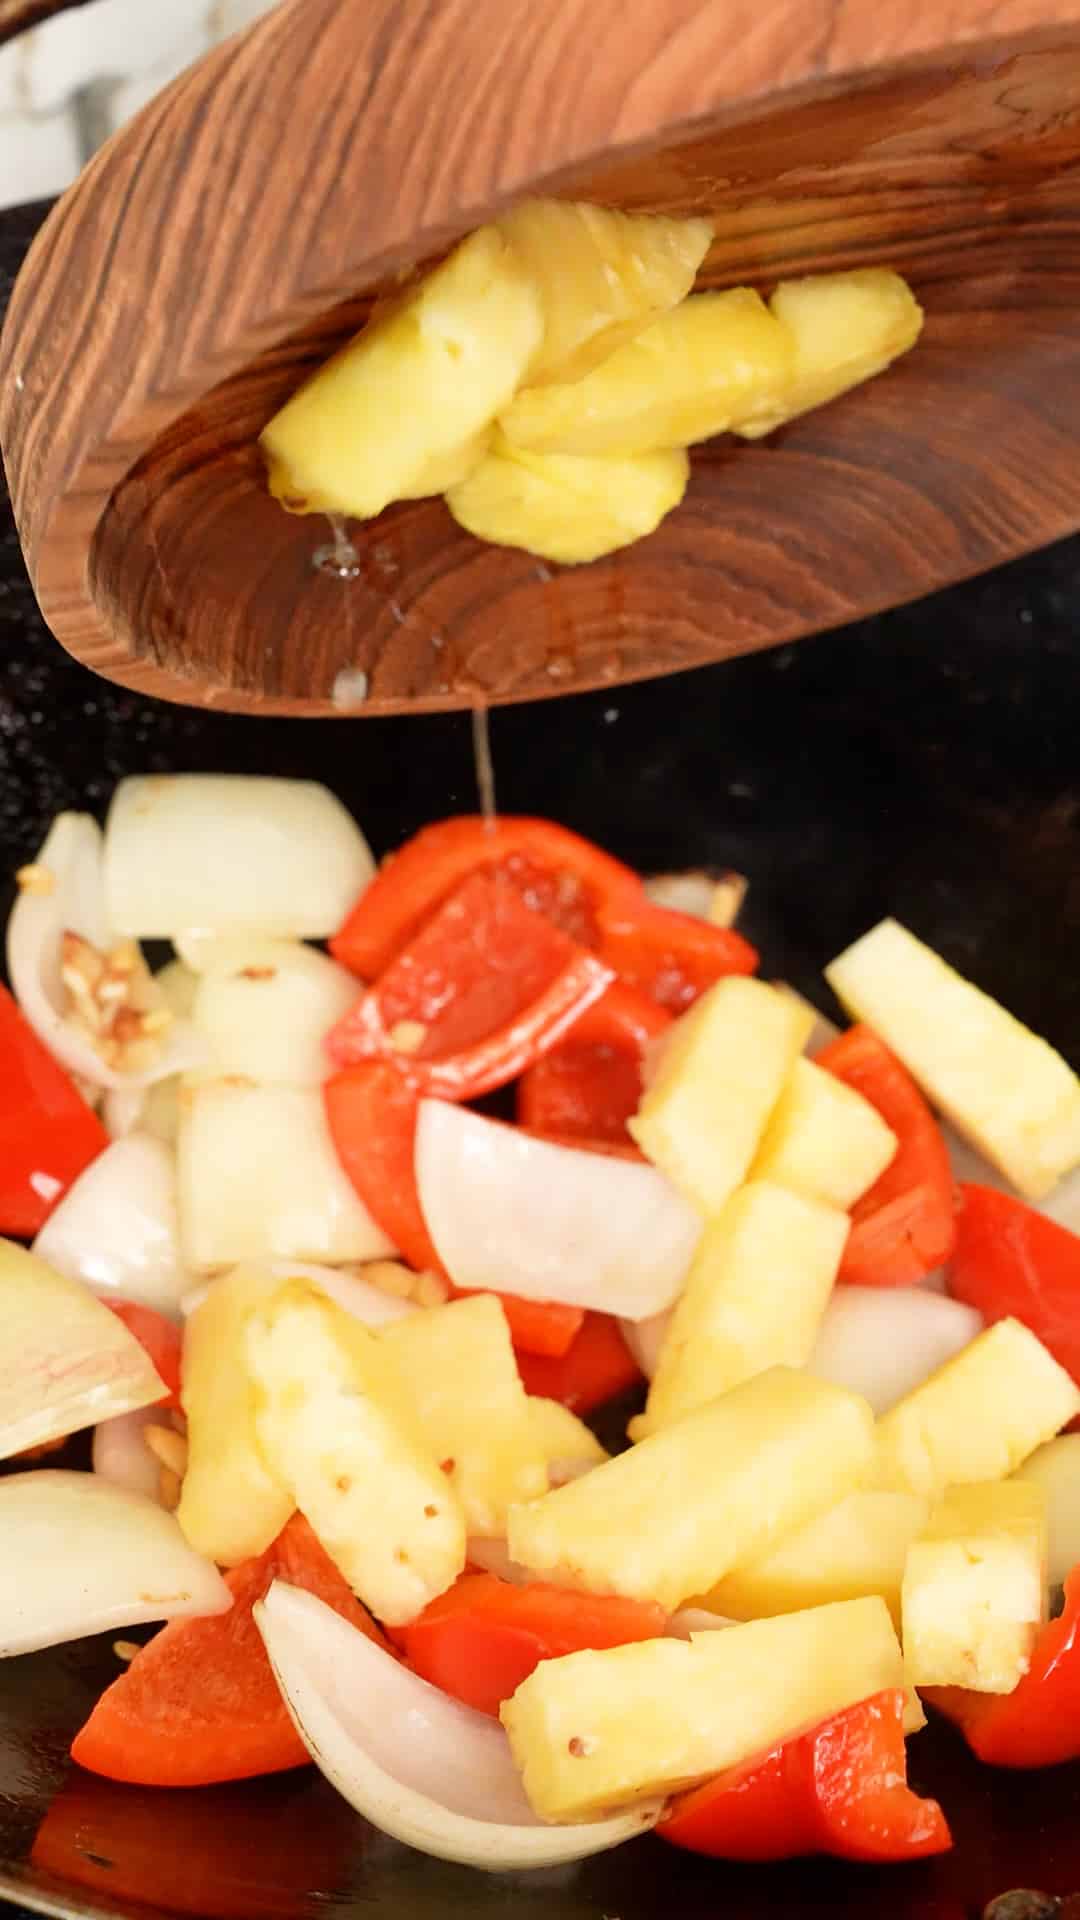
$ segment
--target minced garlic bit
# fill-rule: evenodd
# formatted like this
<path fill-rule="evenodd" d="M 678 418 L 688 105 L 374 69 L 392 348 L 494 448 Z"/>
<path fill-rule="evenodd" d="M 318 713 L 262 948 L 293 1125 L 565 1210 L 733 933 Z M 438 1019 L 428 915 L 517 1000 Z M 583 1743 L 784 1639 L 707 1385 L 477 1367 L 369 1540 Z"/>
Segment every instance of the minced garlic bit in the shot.
<path fill-rule="evenodd" d="M 105 1064 L 119 1071 L 141 1071 L 156 1063 L 174 1016 L 164 1000 L 136 943 L 128 939 L 105 954 L 69 928 L 61 938 L 61 978 L 71 1001 L 70 1021 L 88 1040 Z"/>
<path fill-rule="evenodd" d="M 139 1644 L 132 1641 L 118 1639 L 113 1644 L 113 1651 L 116 1658 L 126 1664 L 133 1660 L 140 1650 Z"/>
<path fill-rule="evenodd" d="M 22 891 L 41 896 L 47 896 L 55 890 L 56 877 L 51 869 L 39 863 L 30 863 L 17 870 L 15 877 L 17 886 Z"/>
<path fill-rule="evenodd" d="M 450 1295 L 445 1283 L 435 1274 L 429 1271 L 415 1273 L 397 1261 L 378 1260 L 367 1264 L 358 1269 L 362 1278 L 390 1296 L 410 1301 L 419 1306 L 429 1308 L 444 1305 Z"/>
<path fill-rule="evenodd" d="M 715 884 L 708 912 L 708 919 L 710 923 L 721 928 L 731 928 L 735 926 L 745 901 L 749 884 L 746 877 L 736 872 L 730 872 L 723 875 Z"/>
<path fill-rule="evenodd" d="M 170 1468 L 162 1466 L 159 1473 L 159 1497 L 161 1505 L 168 1511 L 175 1511 L 179 1504 L 181 1489 L 181 1478 Z"/>
<path fill-rule="evenodd" d="M 146 1444 L 161 1464 L 182 1478 L 187 1468 L 188 1450 L 186 1438 L 173 1429 L 151 1423 L 146 1426 L 144 1433 Z"/>
<path fill-rule="evenodd" d="M 423 1044 L 428 1030 L 424 1024 L 414 1019 L 401 1019 L 391 1027 L 387 1037 L 392 1048 L 399 1053 L 415 1054 Z"/>

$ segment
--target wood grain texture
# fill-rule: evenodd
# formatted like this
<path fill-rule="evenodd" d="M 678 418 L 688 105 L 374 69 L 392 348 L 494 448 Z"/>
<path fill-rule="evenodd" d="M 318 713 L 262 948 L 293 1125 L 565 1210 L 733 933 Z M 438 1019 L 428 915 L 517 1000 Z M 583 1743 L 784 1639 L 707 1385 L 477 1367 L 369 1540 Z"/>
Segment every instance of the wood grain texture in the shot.
<path fill-rule="evenodd" d="M 57 14 L 87 3 L 87 0 L 0 0 L 0 44 L 15 37 Z"/>
<path fill-rule="evenodd" d="M 395 0 L 290 0 L 183 77 L 102 152 L 46 224 L 19 279 L 0 346 L 0 437 L 28 563 L 45 616 L 64 645 L 109 677 L 167 698 L 261 712 L 328 713 L 341 667 L 366 669 L 371 712 L 519 699 L 643 677 L 789 639 L 928 590 L 1072 530 L 1080 512 L 1080 0 L 913 0 L 893 10 L 839 0 Z M 321 523 L 286 517 L 266 496 L 254 441 L 265 420 L 304 372 L 358 324 L 374 291 L 401 265 L 426 259 L 523 192 L 540 189 L 630 207 L 711 212 L 719 230 L 701 279 L 713 287 L 850 264 L 891 263 L 910 275 L 929 314 L 923 342 L 883 380 L 753 447 L 721 441 L 696 454 L 688 501 L 648 542 L 584 569 L 560 569 L 473 542 L 435 501 L 400 506 L 357 532 L 363 576 L 346 584 L 311 571 Z"/>

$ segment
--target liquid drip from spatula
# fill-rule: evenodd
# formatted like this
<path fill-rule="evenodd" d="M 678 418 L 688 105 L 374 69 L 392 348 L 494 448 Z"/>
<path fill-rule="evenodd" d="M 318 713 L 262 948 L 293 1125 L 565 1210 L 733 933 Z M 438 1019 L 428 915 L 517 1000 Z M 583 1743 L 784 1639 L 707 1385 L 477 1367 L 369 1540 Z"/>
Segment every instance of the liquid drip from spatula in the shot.
<path fill-rule="evenodd" d="M 353 579 L 359 577 L 361 570 L 360 556 L 348 533 L 348 523 L 344 516 L 332 513 L 325 516 L 331 531 L 331 541 L 317 547 L 312 556 L 312 565 L 318 571 L 344 579 Z"/>
<path fill-rule="evenodd" d="M 474 767 L 480 810 L 488 833 L 494 833 L 497 819 L 495 775 L 491 750 L 489 712 L 485 704 L 475 704 L 472 709 L 472 738 Z"/>

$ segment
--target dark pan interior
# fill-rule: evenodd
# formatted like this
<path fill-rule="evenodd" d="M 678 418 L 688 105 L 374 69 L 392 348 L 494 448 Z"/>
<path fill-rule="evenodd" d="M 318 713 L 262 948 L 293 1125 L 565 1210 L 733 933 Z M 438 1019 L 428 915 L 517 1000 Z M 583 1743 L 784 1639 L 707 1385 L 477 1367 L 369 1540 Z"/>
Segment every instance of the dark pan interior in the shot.
<path fill-rule="evenodd" d="M 886 910 L 897 915 L 1080 1063 L 1080 541 L 1075 540 L 925 602 L 792 647 L 628 690 L 494 713 L 491 725 L 500 803 L 506 811 L 550 812 L 641 867 L 736 866 L 753 881 L 745 924 L 771 972 L 820 997 L 820 965 Z M 958 1845 L 939 1863 L 887 1872 L 811 1862 L 769 1871 L 715 1868 L 646 1840 L 590 1863 L 531 1876 L 484 1877 L 421 1858 L 371 1833 L 312 1775 L 175 1797 L 115 1787 L 65 1769 L 64 1748 L 95 1690 L 115 1669 L 107 1651 L 91 1644 L 0 1667 L 0 1892 L 45 1912 L 284 1920 L 329 1913 L 361 1920 L 449 1920 L 449 1916 L 556 1915 L 558 1920 L 705 1920 L 870 1914 L 884 1920 L 963 1920 L 1005 1889 L 1028 1886 L 1068 1896 L 1060 1920 L 1080 1920 L 1080 1766 L 1028 1777 L 976 1769 L 952 1734 L 934 1725 L 911 1744 L 913 1781 L 943 1799 Z M 468 717 L 343 722 L 259 721 L 153 705 L 96 680 L 61 654 L 38 619 L 6 506 L 0 530 L 0 846 L 5 873 L 33 854 L 53 813 L 68 806 L 102 809 L 117 778 L 130 771 L 249 770 L 322 778 L 351 806 L 381 853 L 428 819 L 475 806 Z M 0 215 L 0 299 L 44 209 Z"/>

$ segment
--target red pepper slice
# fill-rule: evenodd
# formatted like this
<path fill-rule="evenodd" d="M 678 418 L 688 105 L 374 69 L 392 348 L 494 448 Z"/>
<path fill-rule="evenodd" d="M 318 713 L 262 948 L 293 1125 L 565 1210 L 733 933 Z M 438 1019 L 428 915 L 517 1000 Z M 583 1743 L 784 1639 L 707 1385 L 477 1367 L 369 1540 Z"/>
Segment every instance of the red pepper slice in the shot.
<path fill-rule="evenodd" d="M 848 1709 L 808 1733 L 781 1744 L 762 1759 L 729 1770 L 672 1801 L 656 1830 L 659 1837 L 677 1846 L 712 1857 L 744 1861 L 779 1860 L 817 1852 L 866 1863 L 917 1859 L 949 1849 L 952 1838 L 939 1804 L 916 1795 L 906 1784 L 906 1759 L 902 1726 L 904 1697 L 900 1689 L 883 1692 Z"/>
<path fill-rule="evenodd" d="M 532 907 L 503 872 L 476 871 L 467 877 L 332 1031 L 326 1044 L 335 1063 L 346 1067 L 368 1058 L 399 1057 L 421 1093 L 451 1099 L 469 1099 L 508 1083 L 561 1038 L 611 982 L 611 972 L 595 956 L 573 943 L 554 923 Z"/>
<path fill-rule="evenodd" d="M 868 1027 L 857 1024 L 817 1053 L 815 1063 L 857 1090 L 877 1109 L 898 1138 L 899 1146 L 892 1162 L 852 1210 L 852 1226 L 839 1268 L 839 1280 L 871 1286 L 913 1286 L 949 1259 L 955 1242 L 954 1185 L 947 1147 L 932 1112 L 903 1065 Z"/>
<path fill-rule="evenodd" d="M 533 910 L 544 914 L 580 945 L 596 945 L 596 912 L 601 903 L 625 891 L 641 895 L 640 877 L 592 843 L 553 822 L 529 817 L 501 816 L 491 823 L 478 816 L 459 816 L 426 827 L 386 861 L 329 945 L 337 961 L 369 981 L 383 972 L 461 882 L 478 868 L 499 870 L 510 878 Z"/>
<path fill-rule="evenodd" d="M 1080 1383 L 1080 1237 L 1012 1196 L 977 1184 L 960 1183 L 956 1246 L 950 1264 L 949 1289 L 956 1297 L 978 1308 L 989 1323 L 1013 1315 L 1033 1331 L 1063 1367 Z"/>
<path fill-rule="evenodd" d="M 167 1408 L 180 1409 L 182 1338 L 178 1327 L 157 1310 L 136 1302 L 107 1299 L 105 1303 L 143 1348 L 168 1390 L 168 1397 L 157 1403 Z"/>
<path fill-rule="evenodd" d="M 676 1015 L 687 1008 L 712 985 L 726 976 L 752 974 L 758 966 L 758 953 L 740 933 L 651 903 L 642 893 L 636 897 L 624 895 L 608 900 L 600 910 L 597 951 L 625 984 L 639 990 Z"/>
<path fill-rule="evenodd" d="M 644 1056 L 649 1042 L 671 1025 L 672 1015 L 646 995 L 618 980 L 576 1022 L 567 1038 L 527 1069 L 517 1087 L 517 1113 L 520 1124 L 540 1133 L 588 1143 L 628 1144 L 627 1122 L 636 1111 L 641 1098 Z"/>
<path fill-rule="evenodd" d="M 333 1076 L 324 1083 L 323 1094 L 330 1132 L 342 1167 L 374 1219 L 414 1270 L 444 1273 L 421 1210 L 415 1181 L 414 1154 L 418 1093 L 402 1069 L 390 1061 L 370 1061 Z M 583 1310 L 558 1303 L 531 1302 L 500 1294 L 515 1346 L 538 1354 L 564 1354 L 583 1323 Z"/>
<path fill-rule="evenodd" d="M 523 1350 L 515 1340 L 519 1372 L 528 1393 L 556 1400 L 582 1416 L 638 1383 L 644 1376 L 626 1345 L 615 1319 L 607 1314 L 587 1312 L 580 1330 L 561 1357 L 551 1358 Z"/>
<path fill-rule="evenodd" d="M 466 1573 L 445 1593 L 434 1600 L 399 1636 L 409 1665 L 425 1679 L 476 1710 L 497 1716 L 500 1706 L 533 1671 L 539 1662 L 580 1650 L 605 1648 L 662 1635 L 667 1621 L 664 1611 L 657 1603 L 575 1593 L 538 1583 L 516 1587 L 485 1573 Z"/>
<path fill-rule="evenodd" d="M 22 1015 L 12 995 L 0 985 L 0 1086 L 4 1090 L 0 1112 L 0 1233 L 28 1239 L 35 1236 L 67 1188 L 110 1143 L 105 1128 Z"/>
<path fill-rule="evenodd" d="M 954 1687 L 921 1689 L 922 1698 L 959 1727 L 974 1753 L 987 1764 L 1005 1768 L 1032 1769 L 1056 1765 L 1080 1757 L 1080 1570 L 1077 1566 L 1065 1580 L 1063 1613 L 1042 1628 L 1032 1652 L 1029 1669 L 1010 1694 L 994 1695 Z"/>
<path fill-rule="evenodd" d="M 234 1602 L 227 1614 L 173 1621 L 152 1638 L 102 1696 L 72 1744 L 72 1757 L 84 1768 L 112 1779 L 150 1786 L 201 1786 L 305 1765 L 310 1758 L 291 1723 L 251 1613 L 254 1604 L 277 1576 L 318 1596 L 353 1625 L 384 1646 L 386 1642 L 302 1517 L 296 1514 L 267 1552 L 225 1574 Z"/>

